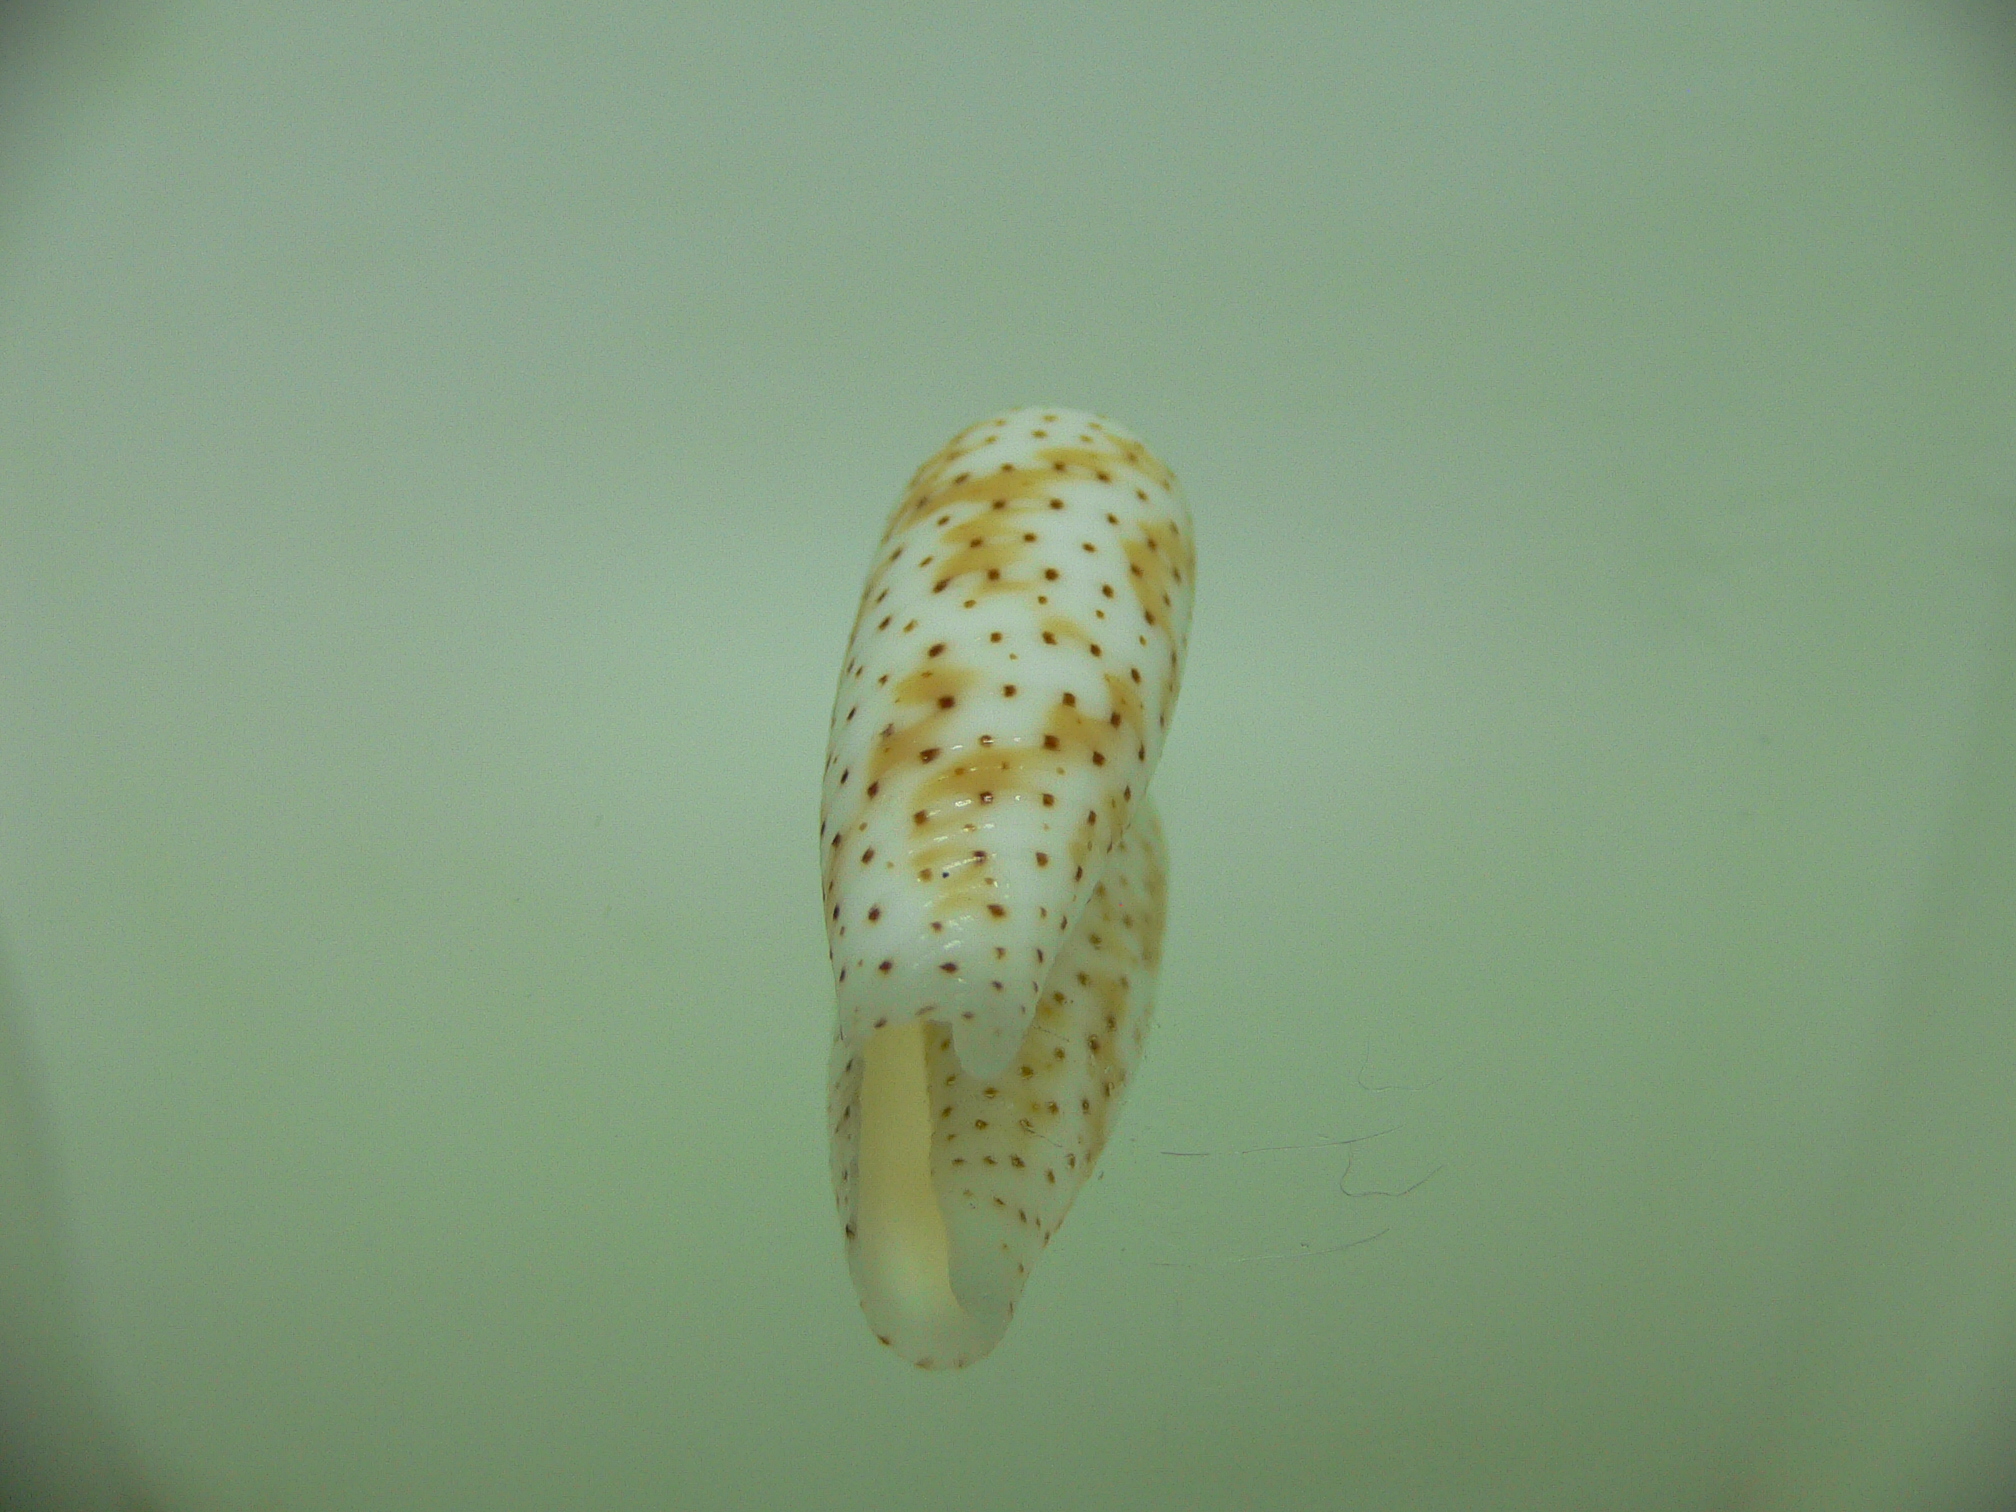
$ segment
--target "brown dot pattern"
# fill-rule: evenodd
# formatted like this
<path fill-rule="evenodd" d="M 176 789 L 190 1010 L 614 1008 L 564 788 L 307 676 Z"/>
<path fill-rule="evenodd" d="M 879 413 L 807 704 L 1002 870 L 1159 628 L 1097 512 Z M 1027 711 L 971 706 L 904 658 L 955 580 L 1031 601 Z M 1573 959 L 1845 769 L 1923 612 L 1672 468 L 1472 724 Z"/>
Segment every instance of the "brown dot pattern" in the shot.
<path fill-rule="evenodd" d="M 1123 426 L 1081 411 L 1025 408 L 969 426 L 919 469 L 889 517 L 861 599 L 834 707 L 820 819 L 824 904 L 839 1007 L 830 1098 L 835 1194 L 850 1242 L 855 1234 L 862 1047 L 877 1027 L 924 1018 L 933 1106 L 932 1174 L 953 1247 L 1012 1300 L 1097 1159 L 1146 1034 L 1162 928 L 1165 851 L 1146 793 L 1176 701 L 1196 573 L 1190 515 L 1172 474 Z M 931 1349 L 886 1339 L 921 1365 Z"/>
<path fill-rule="evenodd" d="M 926 1059 L 933 1134 L 931 1164 L 955 1264 L 982 1266 L 1011 1311 L 1023 1285 L 1097 1164 L 1144 1048 L 1151 1019 L 1166 908 L 1167 851 L 1153 803 L 1142 803 L 1051 974 L 1031 1028 L 1012 1063 L 998 1075 L 975 1077 L 961 1068 L 948 1028 L 928 1028 Z M 844 1235 L 855 1240 L 861 1059 L 853 1047 L 835 1037 L 829 1095 L 833 1183 Z M 962 1366 L 973 1359 L 939 1355 L 933 1367 Z"/>
<path fill-rule="evenodd" d="M 1123 426 L 1083 412 L 1027 408 L 968 427 L 919 470 L 890 515 L 864 590 L 835 701 L 822 814 L 824 901 L 844 1034 L 880 1018 L 934 1016 L 951 1024 L 963 1058 L 981 1068 L 999 1067 L 1026 1033 L 1053 962 L 1152 777 L 1177 696 L 1195 573 L 1190 516 L 1172 474 Z"/>

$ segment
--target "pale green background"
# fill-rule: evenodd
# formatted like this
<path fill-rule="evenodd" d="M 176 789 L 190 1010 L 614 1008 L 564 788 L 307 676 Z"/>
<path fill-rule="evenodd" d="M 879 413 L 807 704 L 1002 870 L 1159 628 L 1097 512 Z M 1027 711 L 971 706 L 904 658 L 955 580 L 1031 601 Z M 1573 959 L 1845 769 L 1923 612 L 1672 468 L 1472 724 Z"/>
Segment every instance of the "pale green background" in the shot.
<path fill-rule="evenodd" d="M 1975 762 L 2016 484 L 2016 76 L 1980 17 L 1907 4 L 776 7 L 159 4 L 43 24 L 0 76 L 0 931 L 20 1074 L 66 1196 L 67 1303 L 44 1250 L 13 1267 L 30 1333 L 66 1307 L 112 1426 L 166 1506 L 237 1509 L 1585 1508 L 1709 1506 L 1792 1408 L 1786 1361 L 1859 1150 L 1905 1002 Z M 965 422 L 1028 401 L 1097 407 L 1139 429 L 1183 477 L 1199 522 L 1200 595 L 1180 715 L 1157 782 L 1176 860 L 1160 1017 L 1118 1136 L 995 1357 L 959 1377 L 915 1373 L 868 1338 L 840 1258 L 821 1123 L 830 987 L 816 893 L 815 808 L 830 692 L 872 540 L 909 471 Z M 2013 1162 L 1964 1136 L 1963 1207 L 2007 1215 Z M 2007 1291 L 1988 1286 L 1954 1337 L 2012 1341 Z M 1983 1410 L 1972 1378 L 1935 1383 L 1960 1419 Z M 45 1338 L 11 1368 L 68 1376 Z M 1905 1231 L 1946 1254 L 1945 1209 Z"/>

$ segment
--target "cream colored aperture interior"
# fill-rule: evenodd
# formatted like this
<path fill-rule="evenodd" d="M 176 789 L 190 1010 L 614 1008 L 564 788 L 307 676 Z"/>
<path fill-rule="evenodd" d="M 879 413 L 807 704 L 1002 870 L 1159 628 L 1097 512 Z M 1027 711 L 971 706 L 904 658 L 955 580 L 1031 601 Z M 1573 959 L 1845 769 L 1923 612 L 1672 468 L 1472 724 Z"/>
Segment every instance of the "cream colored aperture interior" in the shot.
<path fill-rule="evenodd" d="M 859 1175 L 858 1219 L 862 1236 L 857 1269 L 874 1318 L 892 1334 L 940 1340 L 956 1355 L 980 1347 L 989 1330 L 968 1316 L 952 1289 L 946 1225 L 932 1177 L 932 1106 L 926 1082 L 923 1023 L 914 1021 L 877 1030 L 867 1042 L 861 1102 L 863 1113 Z"/>

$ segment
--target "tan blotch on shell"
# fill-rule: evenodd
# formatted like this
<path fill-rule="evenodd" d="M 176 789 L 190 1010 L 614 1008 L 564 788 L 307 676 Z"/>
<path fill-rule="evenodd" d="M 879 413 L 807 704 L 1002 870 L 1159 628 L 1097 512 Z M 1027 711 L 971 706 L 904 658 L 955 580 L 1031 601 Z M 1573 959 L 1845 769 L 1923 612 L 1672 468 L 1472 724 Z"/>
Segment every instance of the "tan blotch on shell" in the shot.
<path fill-rule="evenodd" d="M 829 1096 L 834 1185 L 857 1291 L 877 1337 L 920 1367 L 955 1367 L 984 1356 L 1002 1336 L 1029 1273 L 1097 1159 L 1147 1031 L 1164 914 L 1166 851 L 1147 791 L 1175 703 L 1190 612 L 1194 561 L 1188 510 L 1170 472 L 1125 428 L 1083 412 L 1030 407 L 969 426 L 920 469 L 891 516 L 870 572 L 839 683 L 824 781 L 821 835 L 825 910 L 839 1006 Z"/>

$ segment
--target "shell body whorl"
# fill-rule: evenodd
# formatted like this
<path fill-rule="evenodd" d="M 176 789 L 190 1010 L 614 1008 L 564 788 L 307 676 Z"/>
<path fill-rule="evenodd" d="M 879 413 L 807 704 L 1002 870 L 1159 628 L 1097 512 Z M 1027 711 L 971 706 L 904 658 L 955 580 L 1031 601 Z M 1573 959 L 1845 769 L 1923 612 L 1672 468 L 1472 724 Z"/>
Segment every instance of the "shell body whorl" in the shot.
<path fill-rule="evenodd" d="M 823 895 L 839 1005 L 830 1094 L 835 1189 L 858 1291 L 877 1335 L 920 1366 L 969 1364 L 999 1340 L 1029 1270 L 1093 1165 L 1146 1031 L 1162 932 L 1165 850 L 1147 790 L 1175 704 L 1190 613 L 1194 564 L 1189 513 L 1171 474 L 1122 426 L 1079 411 L 1017 409 L 967 428 L 919 470 L 889 519 L 863 594 L 836 696 L 822 802 Z"/>

